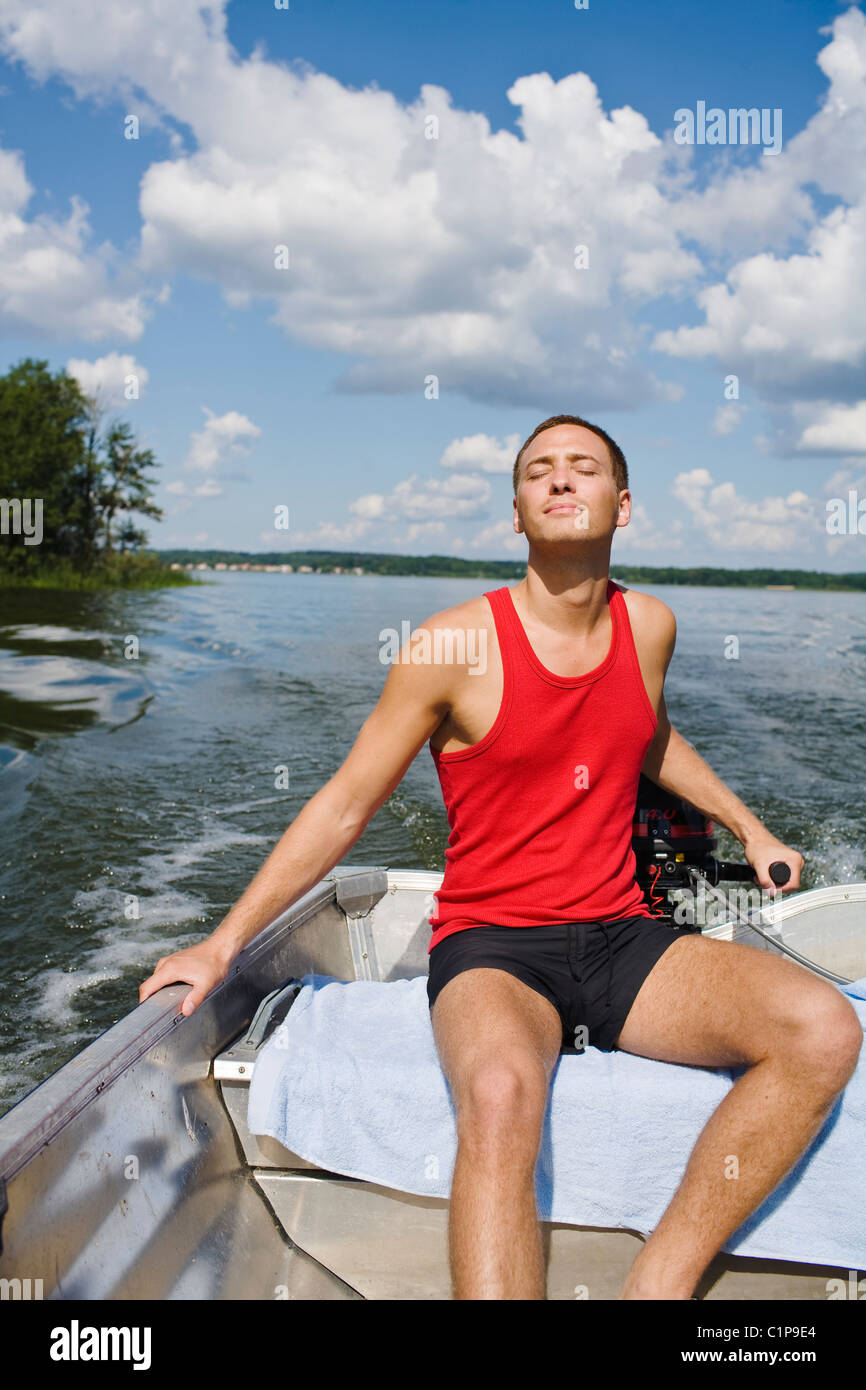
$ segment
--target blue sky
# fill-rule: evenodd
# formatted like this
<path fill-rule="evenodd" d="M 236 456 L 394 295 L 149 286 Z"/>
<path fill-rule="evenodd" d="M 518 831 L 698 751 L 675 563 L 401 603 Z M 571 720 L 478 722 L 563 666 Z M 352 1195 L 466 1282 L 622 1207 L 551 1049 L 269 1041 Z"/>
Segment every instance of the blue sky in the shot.
<path fill-rule="evenodd" d="M 549 413 L 574 412 L 604 426 L 629 460 L 635 516 L 613 545 L 620 562 L 866 569 L 866 537 L 827 534 L 827 500 L 866 495 L 866 22 L 863 6 L 826 0 L 736 0 L 723 6 L 594 0 L 582 11 L 563 0 L 443 0 L 435 6 L 292 0 L 290 6 L 143 0 L 130 9 L 108 0 L 5 0 L 0 9 L 0 300 L 5 369 L 27 355 L 70 370 L 155 453 L 162 523 L 148 525 L 152 545 L 263 550 L 313 547 L 522 559 L 527 546 L 511 532 L 511 465 L 518 443 Z M 781 131 L 780 152 L 764 155 L 761 142 L 678 143 L 676 112 L 754 107 Z M 289 530 L 273 529 L 278 506 L 289 507 Z M 139 381 L 139 399 L 122 397 L 129 376 Z M 138 119 L 138 139 L 123 137 L 128 116 Z"/>

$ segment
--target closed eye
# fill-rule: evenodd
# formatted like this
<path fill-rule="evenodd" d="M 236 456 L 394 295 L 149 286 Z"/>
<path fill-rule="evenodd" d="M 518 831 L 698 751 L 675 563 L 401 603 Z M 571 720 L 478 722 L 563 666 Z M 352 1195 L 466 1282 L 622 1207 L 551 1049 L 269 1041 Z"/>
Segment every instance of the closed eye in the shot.
<path fill-rule="evenodd" d="M 577 471 L 588 476 L 597 476 L 597 470 L 591 469 L 581 469 Z M 545 474 L 527 474 L 527 480 L 533 481 L 542 478 Z"/>

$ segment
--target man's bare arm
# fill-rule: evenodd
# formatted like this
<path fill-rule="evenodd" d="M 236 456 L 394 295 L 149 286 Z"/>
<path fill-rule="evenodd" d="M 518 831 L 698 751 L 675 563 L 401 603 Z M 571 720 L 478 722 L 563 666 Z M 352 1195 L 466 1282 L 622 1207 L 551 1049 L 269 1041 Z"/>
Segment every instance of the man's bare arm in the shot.
<path fill-rule="evenodd" d="M 782 891 L 791 891 L 799 887 L 803 858 L 798 852 L 780 842 L 731 790 L 670 723 L 662 695 L 658 715 L 658 728 L 643 765 L 644 774 L 665 789 L 685 799 L 706 815 L 729 829 L 743 845 L 745 856 L 754 869 L 759 886 L 774 893 L 778 891 L 769 876 L 769 865 L 776 860 L 788 863 L 792 876 Z"/>
<path fill-rule="evenodd" d="M 765 827 L 718 777 L 687 740 L 683 738 L 670 722 L 662 699 L 657 732 L 645 759 L 643 772 L 659 785 L 677 795 L 683 796 L 706 815 L 726 826 L 742 843 L 758 834 L 766 833 Z"/>
<path fill-rule="evenodd" d="M 182 1011 L 187 1016 L 227 974 L 233 959 L 259 932 L 326 875 L 340 861 L 359 838 L 371 818 L 399 784 L 421 747 L 437 728 L 450 707 L 451 674 L 454 668 L 439 664 L 396 663 L 392 665 L 379 700 L 361 728 L 351 751 L 334 776 L 305 804 L 243 894 L 209 938 L 199 944 L 160 959 L 154 971 L 139 987 L 139 1003 L 168 984 L 184 980 L 194 986 L 183 1002 Z"/>

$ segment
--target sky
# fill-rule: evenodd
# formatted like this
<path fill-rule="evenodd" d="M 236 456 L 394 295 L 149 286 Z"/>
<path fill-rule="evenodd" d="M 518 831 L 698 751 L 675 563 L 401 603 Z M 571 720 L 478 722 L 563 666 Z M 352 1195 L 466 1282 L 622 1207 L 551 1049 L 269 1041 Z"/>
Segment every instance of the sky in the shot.
<path fill-rule="evenodd" d="M 0 373 L 29 356 L 69 372 L 155 456 L 154 497 L 165 518 L 145 524 L 152 547 L 265 551 L 317 548 L 523 560 L 527 541 L 512 531 L 511 469 L 521 441 L 550 414 L 573 413 L 605 428 L 629 461 L 633 520 L 614 537 L 613 560 L 625 564 L 866 570 L 866 16 L 863 5 L 833 0 L 667 0 L 447 0 L 408 7 L 404 0 L 210 0 L 135 0 L 0 0 Z M 755 110 L 748 127 L 730 113 Z"/>

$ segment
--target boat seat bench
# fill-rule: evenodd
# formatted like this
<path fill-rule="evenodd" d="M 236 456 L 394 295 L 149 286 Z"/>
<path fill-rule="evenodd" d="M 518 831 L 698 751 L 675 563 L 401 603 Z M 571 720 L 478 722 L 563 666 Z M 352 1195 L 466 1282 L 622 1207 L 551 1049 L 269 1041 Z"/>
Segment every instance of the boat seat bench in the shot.
<path fill-rule="evenodd" d="M 251 1133 L 247 1123 L 249 1089 L 257 1051 L 283 1021 L 302 986 L 298 978 L 287 980 L 263 1000 L 249 1028 L 214 1060 L 214 1078 L 253 1179 L 292 1242 L 368 1299 L 450 1299 L 451 1291 L 448 1251 L 448 1199 L 423 1197 L 329 1171 L 286 1148 L 273 1137 Z M 645 1240 L 641 1233 L 629 1230 L 573 1226 L 541 1222 L 546 1263 L 548 1299 L 618 1299 L 629 1268 Z M 720 1255 L 711 1263 L 698 1288 L 698 1295 L 711 1300 L 750 1299 L 828 1299 L 828 1281 L 849 1275 L 833 1267 Z"/>

